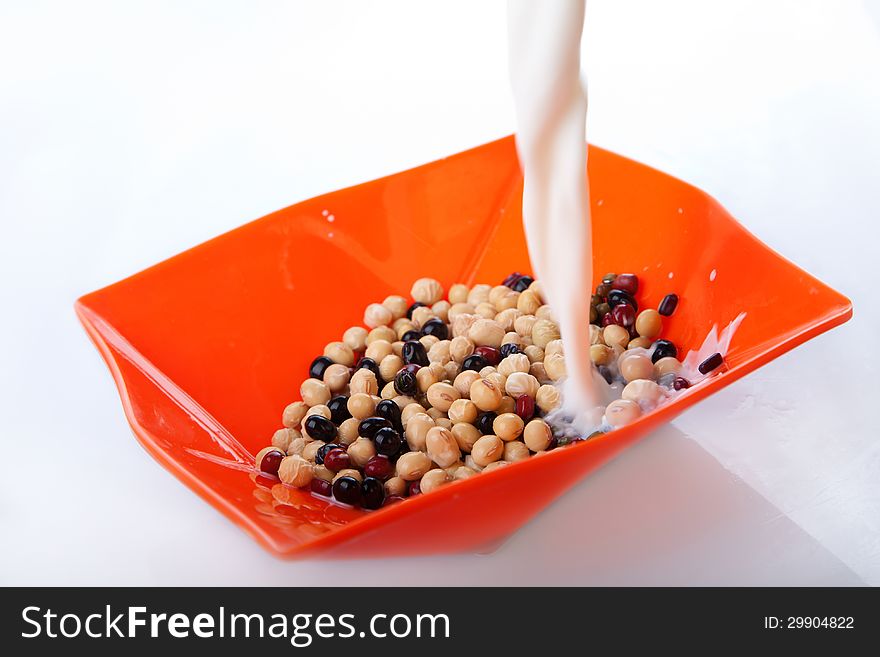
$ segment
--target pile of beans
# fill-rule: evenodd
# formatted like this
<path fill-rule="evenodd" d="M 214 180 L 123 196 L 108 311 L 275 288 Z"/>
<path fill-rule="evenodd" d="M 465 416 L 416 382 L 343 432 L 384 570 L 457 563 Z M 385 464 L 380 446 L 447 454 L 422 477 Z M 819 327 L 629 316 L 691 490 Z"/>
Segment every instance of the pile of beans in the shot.
<path fill-rule="evenodd" d="M 363 324 L 346 329 L 340 341 L 329 343 L 312 364 L 300 390 L 301 399 L 284 408 L 281 428 L 272 436 L 272 444 L 256 454 L 256 468 L 292 487 L 309 487 L 313 493 L 370 510 L 532 457 L 585 438 L 566 436 L 544 418 L 560 406 L 560 393 L 555 383 L 566 375 L 559 329 L 543 299 L 540 283 L 514 272 L 499 285 L 453 285 L 446 295 L 440 282 L 424 277 L 412 285 L 411 300 L 395 295 L 365 308 Z M 681 367 L 674 344 L 660 338 L 663 316 L 673 313 L 678 298 L 668 296 L 658 309 L 637 310 L 638 277 L 630 274 L 604 276 L 591 300 L 591 358 L 609 383 L 623 384 L 622 397 L 605 408 L 606 429 L 624 425 L 662 401 L 668 390 L 680 390 L 691 385 L 679 375 Z"/>

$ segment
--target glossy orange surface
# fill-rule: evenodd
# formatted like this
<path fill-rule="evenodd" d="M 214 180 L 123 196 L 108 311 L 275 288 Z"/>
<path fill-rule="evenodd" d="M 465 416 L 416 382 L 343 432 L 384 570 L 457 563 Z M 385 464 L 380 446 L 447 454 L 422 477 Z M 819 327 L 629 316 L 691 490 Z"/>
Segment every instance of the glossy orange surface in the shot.
<path fill-rule="evenodd" d="M 682 301 L 663 331 L 683 352 L 698 347 L 713 324 L 723 327 L 745 309 L 749 312 L 730 345 L 726 370 L 630 425 L 607 435 L 456 483 L 372 513 L 344 508 L 253 473 L 253 454 L 269 443 L 285 405 L 294 400 L 312 358 L 351 325 L 360 324 L 365 305 L 393 293 L 406 294 L 415 278 L 430 275 L 445 283 L 500 282 L 511 270 L 530 271 L 521 225 L 521 179 L 512 138 L 508 137 L 418 168 L 299 203 L 220 236 L 131 277 L 79 299 L 77 314 L 113 373 L 127 417 L 139 442 L 167 469 L 278 556 L 381 556 L 489 549 L 518 528 L 560 494 L 664 421 L 802 342 L 850 318 L 851 302 L 757 241 L 707 194 L 665 174 L 601 149 L 591 148 L 590 169 L 596 272 L 633 271 L 641 276 L 640 303 L 655 307 L 667 292 L 676 292 Z M 622 226 L 638 239 L 620 240 Z M 585 304 L 593 284 L 584 280 Z"/>

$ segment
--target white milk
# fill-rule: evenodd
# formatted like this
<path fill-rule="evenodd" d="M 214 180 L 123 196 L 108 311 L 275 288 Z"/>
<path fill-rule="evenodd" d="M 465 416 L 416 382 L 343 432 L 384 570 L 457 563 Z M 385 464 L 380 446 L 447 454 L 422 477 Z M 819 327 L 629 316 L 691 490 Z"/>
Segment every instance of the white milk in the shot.
<path fill-rule="evenodd" d="M 564 411 L 575 418 L 577 427 L 587 432 L 600 424 L 605 398 L 594 379 L 604 382 L 592 366 L 589 351 L 589 300 L 592 287 L 592 252 L 588 186 L 586 180 L 586 92 L 580 76 L 580 44 L 585 12 L 585 0 L 554 0 L 548 3 L 529 0 L 508 0 L 510 74 L 517 119 L 517 146 L 524 175 L 523 218 L 531 263 L 557 319 L 564 345 L 567 375 L 563 390 Z"/>

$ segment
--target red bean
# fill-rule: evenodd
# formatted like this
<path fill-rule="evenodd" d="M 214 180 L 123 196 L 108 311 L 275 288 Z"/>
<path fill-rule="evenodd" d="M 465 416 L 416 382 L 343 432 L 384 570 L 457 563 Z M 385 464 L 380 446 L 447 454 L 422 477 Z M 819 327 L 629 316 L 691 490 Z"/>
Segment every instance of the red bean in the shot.
<path fill-rule="evenodd" d="M 690 387 L 690 382 L 686 379 L 682 377 L 676 377 L 673 383 L 673 387 L 675 391 L 686 389 Z"/>
<path fill-rule="evenodd" d="M 311 480 L 311 491 L 321 496 L 330 497 L 332 494 L 332 486 L 330 482 L 316 477 Z"/>
<path fill-rule="evenodd" d="M 635 310 L 627 304 L 621 304 L 616 306 L 612 310 L 612 318 L 615 323 L 628 329 L 634 326 L 636 317 Z"/>
<path fill-rule="evenodd" d="M 494 367 L 498 365 L 501 359 L 501 355 L 499 350 L 493 347 L 487 346 L 479 346 L 474 349 L 474 353 L 483 357 L 489 365 Z"/>
<path fill-rule="evenodd" d="M 384 481 L 393 475 L 394 467 L 389 458 L 385 456 L 377 454 L 368 460 L 364 467 L 364 474 L 368 477 L 373 477 Z"/>
<path fill-rule="evenodd" d="M 535 402 L 533 398 L 526 394 L 524 394 L 517 397 L 515 401 L 515 413 L 525 422 L 527 422 L 533 418 L 535 410 Z"/>
<path fill-rule="evenodd" d="M 285 455 L 279 450 L 272 450 L 263 455 L 260 464 L 260 470 L 265 473 L 277 476 L 280 465 Z"/>
<path fill-rule="evenodd" d="M 634 274 L 620 274 L 615 279 L 612 285 L 613 288 L 621 290 L 630 294 L 631 295 L 635 295 L 638 290 L 639 284 L 639 278 Z"/>
<path fill-rule="evenodd" d="M 337 472 L 350 467 L 350 458 L 345 449 L 337 448 L 335 449 L 331 449 L 324 457 L 324 465 L 333 472 Z"/>

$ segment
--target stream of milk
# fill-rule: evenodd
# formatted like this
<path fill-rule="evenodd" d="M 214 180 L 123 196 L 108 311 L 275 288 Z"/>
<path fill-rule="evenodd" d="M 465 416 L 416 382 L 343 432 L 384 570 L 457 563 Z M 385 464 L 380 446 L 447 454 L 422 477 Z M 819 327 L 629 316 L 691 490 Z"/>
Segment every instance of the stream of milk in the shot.
<path fill-rule="evenodd" d="M 589 330 L 589 296 L 592 278 L 591 226 L 586 168 L 587 161 L 586 128 L 587 95 L 580 73 L 580 45 L 585 13 L 585 0 L 554 0 L 550 2 L 536 2 L 532 0 L 508 0 L 510 74 L 517 119 L 516 143 L 524 177 L 523 218 L 529 253 L 534 272 L 541 282 L 546 300 L 554 310 L 563 340 L 567 375 L 563 388 L 563 409 L 580 430 L 589 431 L 600 425 L 606 396 L 600 387 L 605 383 L 591 364 Z"/>

